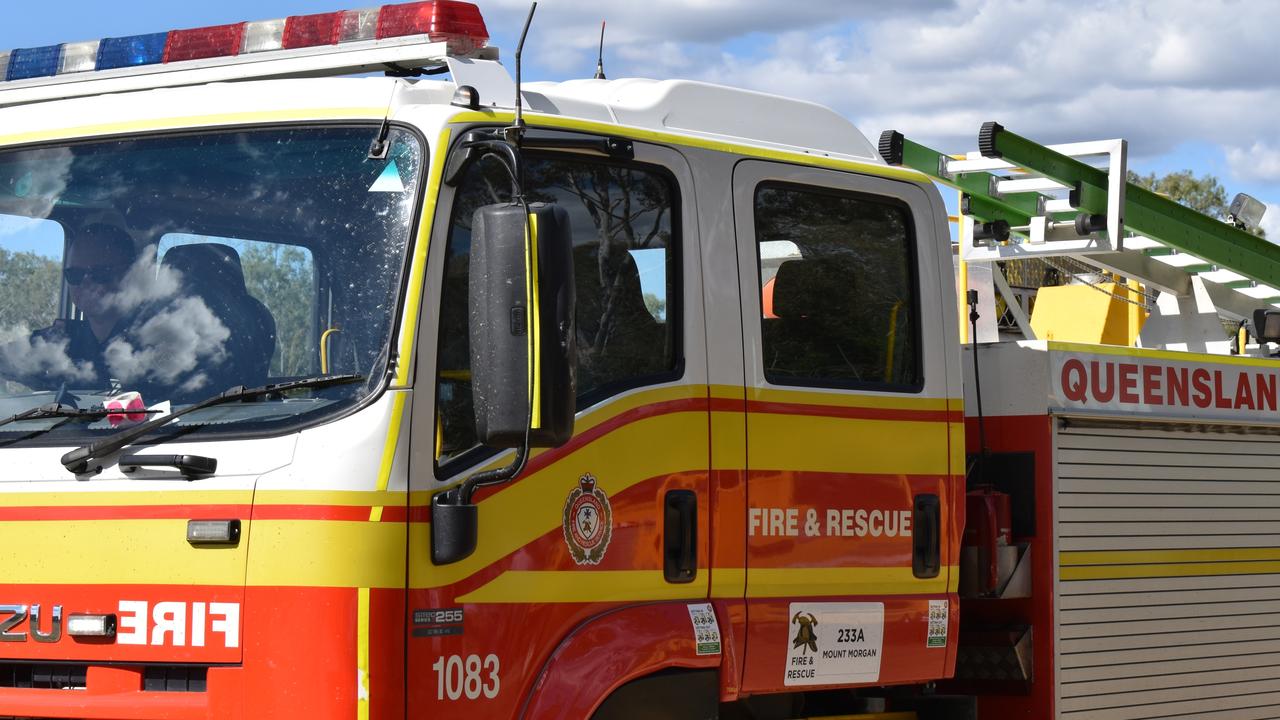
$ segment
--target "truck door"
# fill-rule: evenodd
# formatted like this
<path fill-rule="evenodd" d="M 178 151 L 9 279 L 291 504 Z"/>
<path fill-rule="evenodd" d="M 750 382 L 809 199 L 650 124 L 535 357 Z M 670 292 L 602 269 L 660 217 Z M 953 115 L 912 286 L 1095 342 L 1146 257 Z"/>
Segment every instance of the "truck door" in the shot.
<path fill-rule="evenodd" d="M 695 217 L 688 165 L 672 150 L 635 142 L 633 159 L 589 153 L 526 152 L 524 172 L 529 200 L 559 204 L 568 212 L 572 228 L 577 302 L 577 416 L 574 437 L 562 448 L 536 452 L 516 480 L 477 492 L 479 535 L 476 553 L 459 563 L 437 566 L 430 561 L 429 497 L 481 469 L 509 462 L 511 456 L 476 444 L 470 378 L 467 299 L 471 217 L 479 205 L 508 201 L 509 181 L 498 163 L 481 160 L 467 170 L 455 188 L 444 188 L 437 211 L 428 269 L 427 299 L 413 422 L 409 572 L 408 703 L 413 717 L 515 717 L 544 672 L 574 656 L 576 694 L 604 693 L 616 679 L 619 659 L 639 647 L 655 628 L 619 625 L 587 641 L 575 640 L 582 627 L 603 627 L 620 607 L 663 602 L 677 604 L 684 615 L 680 638 L 692 637 L 693 629 L 683 601 L 705 601 L 708 593 L 708 410 Z"/>
<path fill-rule="evenodd" d="M 747 646 L 743 690 L 750 692 L 811 689 L 816 686 L 906 683 L 938 677 L 946 666 L 949 601 L 946 545 L 948 541 L 948 387 L 944 329 L 954 326 L 942 315 L 953 299 L 942 295 L 935 210 L 921 186 L 883 177 L 746 161 L 736 167 L 733 182 L 742 307 L 747 408 Z"/>

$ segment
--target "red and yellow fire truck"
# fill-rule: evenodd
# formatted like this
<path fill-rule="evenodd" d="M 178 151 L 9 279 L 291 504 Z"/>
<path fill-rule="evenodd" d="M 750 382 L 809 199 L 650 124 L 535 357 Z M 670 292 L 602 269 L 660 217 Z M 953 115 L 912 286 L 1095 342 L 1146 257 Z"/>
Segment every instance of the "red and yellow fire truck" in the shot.
<path fill-rule="evenodd" d="M 1278 703 L 1280 492 L 1274 304 L 1280 302 L 1280 253 L 1249 233 L 1126 185 L 1123 141 L 1042 147 L 989 123 L 974 154 L 942 155 L 889 131 L 874 145 L 840 115 L 811 103 L 690 81 L 603 78 L 520 84 L 500 62 L 475 5 L 437 0 L 0 52 L 0 716 L 20 718 L 801 718 L 1262 718 Z M 962 189 L 958 247 L 936 181 Z M 1253 323 L 1228 341 L 1222 318 Z"/>

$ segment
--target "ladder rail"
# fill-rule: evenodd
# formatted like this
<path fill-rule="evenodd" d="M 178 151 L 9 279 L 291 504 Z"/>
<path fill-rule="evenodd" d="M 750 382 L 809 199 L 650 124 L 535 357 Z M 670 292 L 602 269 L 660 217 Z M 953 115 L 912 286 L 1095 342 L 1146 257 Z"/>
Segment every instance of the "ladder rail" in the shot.
<path fill-rule="evenodd" d="M 880 153 L 889 164 L 911 167 L 941 183 L 963 191 L 961 213 L 989 223 L 1003 221 L 1013 228 L 1028 228 L 1037 217 L 1053 222 L 1066 222 L 1079 215 L 1115 216 L 1115 207 L 1109 214 L 1109 200 L 1118 191 L 1124 193 L 1118 217 L 1108 224 L 1115 227 L 1144 236 L 1166 247 L 1151 249 L 1149 240 L 1137 254 L 1124 249 L 1124 238 L 1110 238 L 1112 246 L 1106 254 L 1114 267 L 1116 259 L 1132 254 L 1151 256 L 1183 252 L 1199 260 L 1184 267 L 1167 266 L 1154 273 L 1157 286 L 1185 286 L 1174 282 L 1169 271 L 1194 275 L 1222 269 L 1231 271 L 1257 285 L 1280 289 L 1280 247 L 1220 220 L 1198 212 L 1058 151 L 1076 149 L 1085 154 L 1098 154 L 1107 142 L 1044 146 L 1004 129 L 997 123 L 985 123 L 979 134 L 979 149 L 985 160 L 957 159 L 910 140 L 895 131 L 886 131 L 880 138 Z M 1067 201 L 1035 190 L 1038 184 L 1011 180 L 988 170 L 1023 170 L 1025 179 L 1042 178 L 1071 188 Z M 1152 263 L 1136 261 L 1123 263 L 1134 270 L 1159 267 Z M 1005 195 L 998 191 L 1002 186 L 1029 190 Z M 1079 249 L 1062 245 L 1062 255 L 1078 255 Z M 1257 297 L 1258 304 L 1267 303 L 1268 297 Z"/>

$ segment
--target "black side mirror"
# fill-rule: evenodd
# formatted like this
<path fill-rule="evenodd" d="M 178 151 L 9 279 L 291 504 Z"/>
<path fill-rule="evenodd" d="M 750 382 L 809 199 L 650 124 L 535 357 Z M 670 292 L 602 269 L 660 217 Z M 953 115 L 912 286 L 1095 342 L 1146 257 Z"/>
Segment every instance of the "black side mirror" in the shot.
<path fill-rule="evenodd" d="M 572 247 L 567 213 L 557 205 L 529 205 L 530 239 L 526 244 L 524 211 L 521 205 L 490 205 L 479 208 L 474 215 L 470 260 L 470 340 L 477 439 L 489 447 L 522 447 L 527 428 L 530 447 L 557 447 L 572 437 L 575 407 L 575 302 Z M 532 258 L 525 256 L 530 245 Z"/>
<path fill-rule="evenodd" d="M 470 500 L 476 486 L 510 479 L 522 468 L 529 447 L 556 447 L 568 441 L 573 433 L 576 393 L 575 290 L 571 233 L 566 212 L 556 205 L 530 204 L 527 217 L 521 204 L 498 204 L 478 208 L 473 219 L 470 257 L 469 316 L 473 398 L 478 441 L 491 447 L 520 448 L 516 460 L 508 467 L 472 476 L 458 487 L 432 498 L 432 562 L 439 565 L 460 561 L 474 552 L 478 536 L 478 508 Z"/>

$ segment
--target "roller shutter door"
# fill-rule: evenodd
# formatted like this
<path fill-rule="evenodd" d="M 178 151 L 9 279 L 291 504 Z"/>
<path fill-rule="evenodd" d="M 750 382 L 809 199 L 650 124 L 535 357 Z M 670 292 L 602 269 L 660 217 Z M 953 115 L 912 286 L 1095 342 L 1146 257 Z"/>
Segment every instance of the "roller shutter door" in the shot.
<path fill-rule="evenodd" d="M 1065 719 L 1122 720 L 1177 717 L 1192 720 L 1280 718 L 1280 436 L 1276 431 L 1238 428 L 1196 430 L 1167 425 L 1092 425 L 1072 421 L 1057 430 L 1056 499 L 1058 567 L 1058 716 Z"/>

